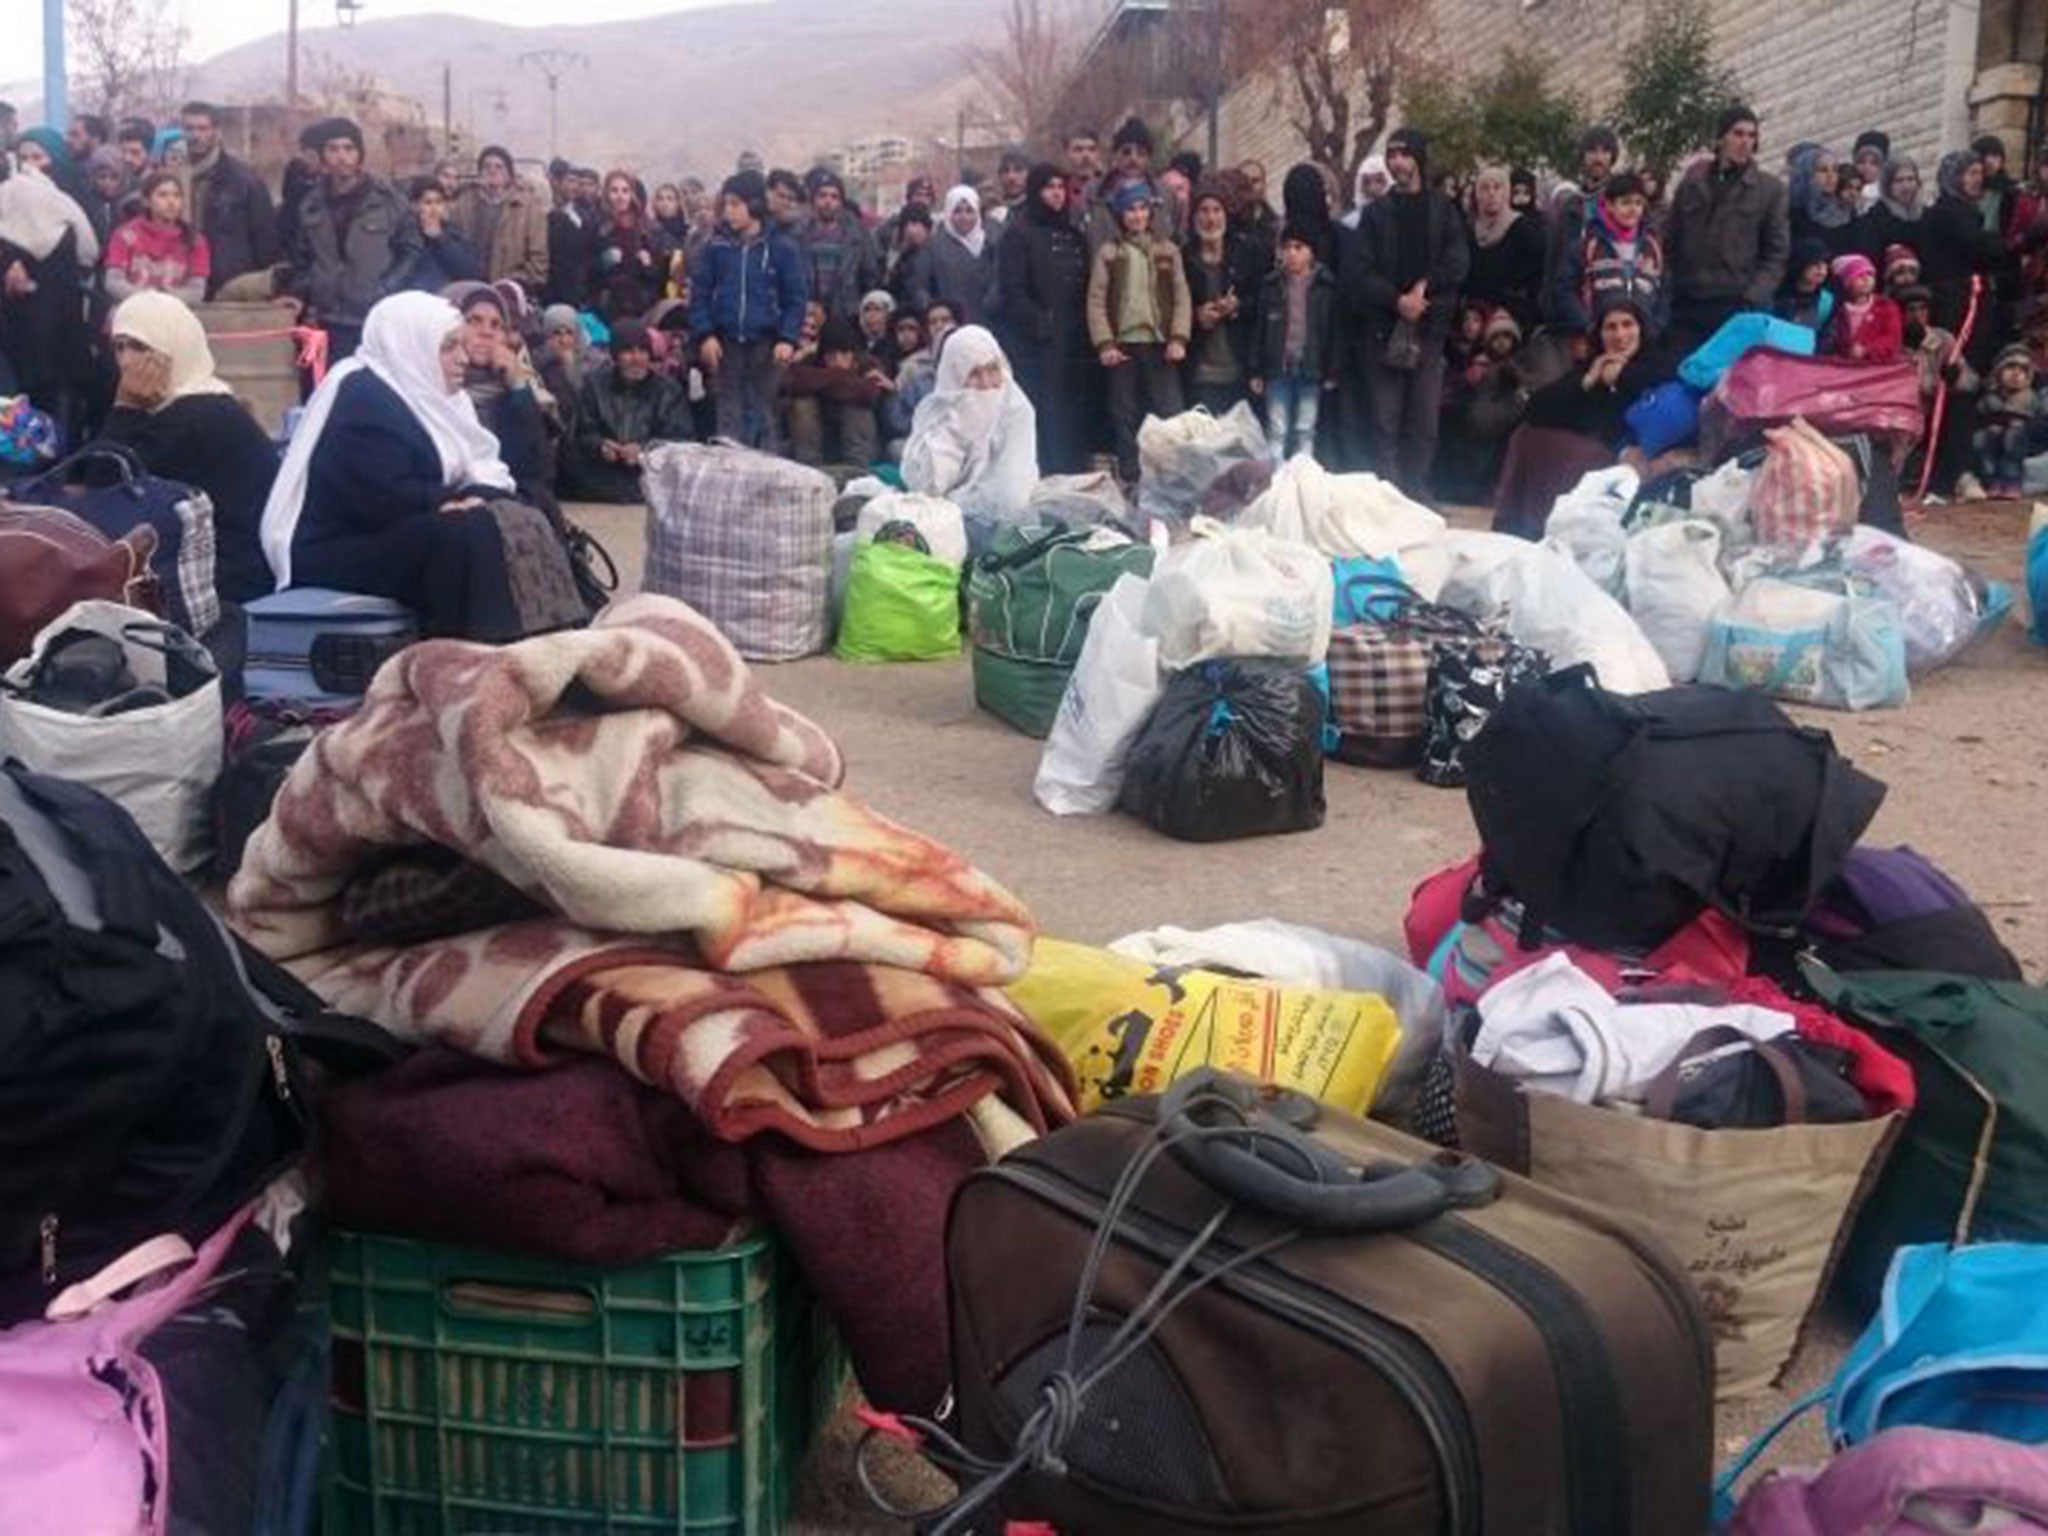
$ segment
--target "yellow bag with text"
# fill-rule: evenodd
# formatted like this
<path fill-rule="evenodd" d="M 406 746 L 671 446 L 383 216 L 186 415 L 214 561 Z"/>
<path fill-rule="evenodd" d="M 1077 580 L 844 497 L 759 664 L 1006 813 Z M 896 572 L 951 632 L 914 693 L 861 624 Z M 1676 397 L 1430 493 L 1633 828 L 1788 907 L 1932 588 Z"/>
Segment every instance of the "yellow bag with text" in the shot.
<path fill-rule="evenodd" d="M 1387 1000 L 1377 994 L 1296 987 L 1194 968 L 1157 966 L 1090 946 L 1040 938 L 1028 973 L 1006 990 L 1010 999 L 1067 1054 L 1080 1080 L 1083 1113 L 1116 1098 L 1157 1093 L 1178 1076 L 1209 1064 L 1300 1091 L 1346 1112 L 1366 1116 L 1402 1038 L 1399 1020 Z"/>

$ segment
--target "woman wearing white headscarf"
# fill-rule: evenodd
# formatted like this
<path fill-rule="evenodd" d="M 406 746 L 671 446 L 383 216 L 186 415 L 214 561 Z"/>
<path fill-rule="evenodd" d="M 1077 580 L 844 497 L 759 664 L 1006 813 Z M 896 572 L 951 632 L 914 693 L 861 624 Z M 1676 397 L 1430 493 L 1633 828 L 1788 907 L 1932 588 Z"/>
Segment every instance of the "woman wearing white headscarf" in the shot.
<path fill-rule="evenodd" d="M 966 326 L 949 334 L 939 357 L 935 389 L 917 408 L 900 468 L 909 491 L 950 499 L 972 518 L 1013 522 L 1023 517 L 1039 478 L 1035 413 L 994 336 L 981 326 Z"/>
<path fill-rule="evenodd" d="M 68 431 L 75 426 L 84 386 L 92 376 L 91 333 L 85 317 L 84 284 L 100 254 L 100 241 L 84 206 L 65 191 L 64 184 L 81 185 L 61 134 L 38 126 L 20 135 L 15 174 L 0 181 L 0 364 L 12 363 L 16 386 Z"/>
<path fill-rule="evenodd" d="M 331 372 L 312 398 L 288 451 L 262 518 L 262 543 L 278 587 L 317 586 L 390 597 L 418 611 L 424 633 L 501 642 L 529 632 L 493 504 L 514 494 L 514 480 L 463 388 L 467 351 L 463 318 L 446 299 L 410 291 L 384 299 L 369 312 L 358 352 Z M 557 545 L 552 552 L 567 580 L 566 558 Z"/>
<path fill-rule="evenodd" d="M 133 450 L 151 475 L 192 485 L 205 492 L 213 505 L 216 549 L 216 588 L 230 602 L 245 603 L 271 593 L 275 584 L 259 539 L 260 520 L 279 468 L 277 448 L 216 372 L 205 330 L 188 306 L 172 295 L 152 291 L 133 294 L 116 308 L 108 328 L 120 377 L 115 403 L 102 435 Z"/>
<path fill-rule="evenodd" d="M 983 222 L 979 197 L 972 187 L 962 185 L 953 187 L 944 198 L 943 213 L 929 245 L 932 300 L 950 303 L 961 325 L 978 324 L 988 316 L 994 277 L 994 248 Z"/>

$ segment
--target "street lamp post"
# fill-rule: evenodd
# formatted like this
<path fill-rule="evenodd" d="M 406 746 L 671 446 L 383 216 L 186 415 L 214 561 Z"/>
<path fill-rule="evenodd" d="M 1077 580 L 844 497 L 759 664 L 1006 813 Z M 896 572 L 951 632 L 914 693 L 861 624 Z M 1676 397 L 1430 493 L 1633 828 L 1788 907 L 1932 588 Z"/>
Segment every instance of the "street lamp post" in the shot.
<path fill-rule="evenodd" d="M 540 71 L 548 88 L 550 108 L 549 156 L 551 160 L 558 155 L 558 98 L 560 83 L 571 67 L 587 67 L 588 59 L 580 53 L 569 49 L 549 48 L 522 53 L 518 59 L 522 66 L 530 65 Z"/>
<path fill-rule="evenodd" d="M 69 120 L 67 87 L 64 0 L 43 0 L 44 119 L 61 129 Z"/>

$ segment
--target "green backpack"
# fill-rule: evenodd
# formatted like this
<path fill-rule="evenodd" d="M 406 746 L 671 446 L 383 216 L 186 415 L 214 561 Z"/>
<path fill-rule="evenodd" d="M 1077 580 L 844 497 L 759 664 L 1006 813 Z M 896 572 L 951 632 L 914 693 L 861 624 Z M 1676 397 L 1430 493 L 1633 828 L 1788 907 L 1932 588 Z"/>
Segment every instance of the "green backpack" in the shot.
<path fill-rule="evenodd" d="M 976 702 L 1027 735 L 1042 739 L 1049 733 L 1084 642 L 1090 618 L 1106 592 L 1123 573 L 1150 576 L 1156 554 L 1150 545 L 1126 541 L 1089 548 L 1103 533 L 1097 529 L 1068 530 L 1007 526 L 998 533 L 992 551 L 975 564 L 967 582 Z"/>
<path fill-rule="evenodd" d="M 1839 974 L 1810 961 L 1805 976 L 1822 1000 L 1912 1065 L 1918 1097 L 1898 1145 L 1859 1217 L 1841 1266 L 1837 1293 L 1863 1313 L 1875 1309 L 1893 1254 L 1902 1244 L 2048 1240 L 2048 1002 L 2048 990 L 2017 983 L 1942 973 L 1890 971 Z"/>

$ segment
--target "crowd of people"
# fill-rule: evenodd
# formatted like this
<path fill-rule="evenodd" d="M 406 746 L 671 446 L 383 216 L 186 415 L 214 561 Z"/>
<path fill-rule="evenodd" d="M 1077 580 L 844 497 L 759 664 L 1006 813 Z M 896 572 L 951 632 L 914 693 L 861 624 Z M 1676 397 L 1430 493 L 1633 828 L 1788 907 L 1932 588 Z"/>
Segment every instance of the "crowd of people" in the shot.
<path fill-rule="evenodd" d="M 494 491 L 553 508 L 556 498 L 633 501 L 649 443 L 722 437 L 826 467 L 898 463 L 915 486 L 1003 513 L 1003 487 L 1110 465 L 1132 482 L 1144 418 L 1251 405 L 1279 457 L 1309 451 L 1337 469 L 1373 469 L 1419 499 L 1494 500 L 1506 527 L 1532 533 L 1561 474 L 1631 455 L 1627 411 L 1735 313 L 1758 310 L 1811 331 L 1816 350 L 1862 363 L 1915 362 L 1927 400 L 1946 399 L 1927 472 L 1937 493 L 2013 492 L 2048 436 L 2037 372 L 2048 359 L 2048 149 L 2022 183 L 1995 138 L 1942 157 L 1932 186 L 1874 130 L 1846 156 L 1803 142 L 1767 171 L 1754 112 L 1729 107 L 1711 145 L 1683 167 L 1626 167 L 1614 132 L 1586 130 L 1574 174 L 1549 186 L 1517 166 L 1438 176 L 1424 134 L 1397 128 L 1347 187 L 1316 163 L 1288 170 L 1275 207 L 1260 163 L 1213 169 L 1186 151 L 1164 162 L 1142 122 L 1067 134 L 1059 163 L 1006 152 L 986 181 L 913 179 L 898 210 L 861 209 L 832 169 L 769 170 L 752 154 L 716 186 L 552 163 L 541 188 L 501 146 L 398 185 L 370 170 L 359 125 L 339 117 L 308 125 L 275 201 L 263 177 L 222 146 L 222 110 L 194 101 L 171 127 L 78 116 L 63 130 L 0 125 L 0 395 L 25 394 L 70 437 L 122 434 L 212 493 L 251 590 L 297 566 L 360 582 L 460 536 L 413 526 L 424 510 L 476 508 Z M 313 397 L 289 456 L 224 421 L 204 335 L 172 309 L 222 299 L 284 299 L 327 335 L 329 359 L 364 363 Z M 372 345 L 378 308 L 403 295 L 434 297 L 406 308 Z M 326 556 L 293 561 L 291 538 L 325 546 Z"/>

